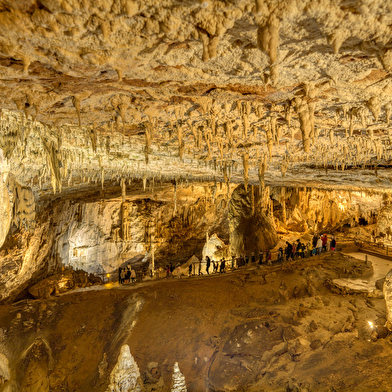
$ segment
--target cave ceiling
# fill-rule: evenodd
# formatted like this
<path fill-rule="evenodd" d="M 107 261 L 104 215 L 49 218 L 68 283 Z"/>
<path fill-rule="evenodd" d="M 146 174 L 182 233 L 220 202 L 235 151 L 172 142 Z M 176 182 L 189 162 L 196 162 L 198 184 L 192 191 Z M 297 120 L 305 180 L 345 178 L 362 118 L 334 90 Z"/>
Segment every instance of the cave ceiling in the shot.
<path fill-rule="evenodd" d="M 108 187 L 125 180 L 140 179 L 147 181 L 210 181 L 257 184 L 355 189 L 390 189 L 392 85 L 392 2 L 379 0 L 343 1 L 286 0 L 282 1 L 227 0 L 143 0 L 0 0 L 0 98 L 1 118 L 0 147 L 0 169 L 2 173 L 12 173 L 21 184 L 32 187 L 38 194 L 84 189 L 97 184 Z"/>

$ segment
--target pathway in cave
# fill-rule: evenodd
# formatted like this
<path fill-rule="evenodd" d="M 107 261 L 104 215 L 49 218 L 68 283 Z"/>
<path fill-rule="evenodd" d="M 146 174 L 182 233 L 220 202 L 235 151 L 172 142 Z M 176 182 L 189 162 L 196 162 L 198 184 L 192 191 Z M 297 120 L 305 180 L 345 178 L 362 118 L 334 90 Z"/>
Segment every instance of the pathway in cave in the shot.
<path fill-rule="evenodd" d="M 361 252 L 355 252 L 351 253 L 344 253 L 347 255 L 361 260 L 365 260 L 367 255 L 368 260 L 372 263 L 374 272 L 372 276 L 367 277 L 355 278 L 346 278 L 334 279 L 333 282 L 346 287 L 357 290 L 363 290 L 371 292 L 376 288 L 375 284 L 377 280 L 384 278 L 388 272 L 392 269 L 392 261 L 379 257 L 371 255 L 366 254 Z"/>
<path fill-rule="evenodd" d="M 226 273 L 222 274 L 218 273 L 210 274 L 209 275 L 205 274 L 198 276 L 198 275 L 190 277 L 188 276 L 182 276 L 180 280 L 177 276 L 168 278 L 153 279 L 149 278 L 135 284 L 124 284 L 122 285 L 117 282 L 112 282 L 104 284 L 81 288 L 80 288 L 62 293 L 60 296 L 70 294 L 89 291 L 106 290 L 110 289 L 129 290 L 140 289 L 138 288 L 154 285 L 158 283 L 166 282 L 167 283 L 179 281 L 207 279 L 214 278 L 218 278 L 230 274 L 242 273 L 245 271 L 254 272 L 255 269 L 259 269 L 259 264 L 250 263 L 249 265 L 234 269 L 234 270 L 229 269 Z M 271 267 L 269 267 L 268 271 L 269 273 L 281 268 L 280 263 Z"/>

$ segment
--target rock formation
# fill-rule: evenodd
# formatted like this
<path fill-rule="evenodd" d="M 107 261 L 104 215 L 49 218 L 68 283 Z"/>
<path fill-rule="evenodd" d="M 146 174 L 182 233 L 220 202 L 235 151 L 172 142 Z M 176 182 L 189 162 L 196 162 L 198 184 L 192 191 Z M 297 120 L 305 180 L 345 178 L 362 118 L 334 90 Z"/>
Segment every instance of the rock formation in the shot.
<path fill-rule="evenodd" d="M 121 351 L 117 363 L 113 369 L 110 375 L 110 383 L 108 387 L 107 392 L 138 392 L 142 391 L 142 388 L 139 369 L 130 351 L 129 346 L 125 344 L 121 347 Z"/>
<path fill-rule="evenodd" d="M 177 361 L 174 365 L 174 371 L 172 377 L 172 379 L 171 392 L 187 392 L 186 384 L 184 375 L 183 375 L 180 370 Z"/>

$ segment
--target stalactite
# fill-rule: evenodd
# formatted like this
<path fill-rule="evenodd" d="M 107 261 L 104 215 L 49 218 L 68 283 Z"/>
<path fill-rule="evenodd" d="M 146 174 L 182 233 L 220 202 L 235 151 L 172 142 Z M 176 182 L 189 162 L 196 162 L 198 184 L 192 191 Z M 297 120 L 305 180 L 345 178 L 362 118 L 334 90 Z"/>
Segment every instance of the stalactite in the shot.
<path fill-rule="evenodd" d="M 366 104 L 372 113 L 374 117 L 376 122 L 378 121 L 378 118 L 381 111 L 381 104 L 379 98 L 376 96 L 372 96 L 366 103 Z"/>
<path fill-rule="evenodd" d="M 307 101 L 298 97 L 295 100 L 297 113 L 298 113 L 302 135 L 303 148 L 306 153 L 310 152 L 310 137 L 312 129 L 311 112 L 312 108 L 309 106 Z"/>
<path fill-rule="evenodd" d="M 119 113 L 121 117 L 123 124 L 123 134 L 125 135 L 126 116 L 126 111 L 128 107 L 128 105 L 124 102 L 118 105 L 118 107 Z"/>
<path fill-rule="evenodd" d="M 184 146 L 183 137 L 182 139 L 183 133 L 182 125 L 177 125 L 177 134 L 179 146 L 179 155 L 180 159 L 183 159 Z"/>
<path fill-rule="evenodd" d="M 81 104 L 80 99 L 74 96 L 72 98 L 72 103 L 76 110 L 77 111 L 78 121 L 79 128 L 81 128 Z"/>
<path fill-rule="evenodd" d="M 286 226 L 287 221 L 286 206 L 286 201 L 285 197 L 286 193 L 286 189 L 285 187 L 281 187 L 280 204 L 281 202 L 282 208 L 282 216 L 283 222 Z"/>
<path fill-rule="evenodd" d="M 257 33 L 257 43 L 260 49 L 268 55 L 270 59 L 271 64 L 275 63 L 277 59 L 277 52 L 279 44 L 279 34 L 280 20 L 276 15 L 272 14 L 267 21 L 263 24 L 259 26 Z"/>
<path fill-rule="evenodd" d="M 334 143 L 334 131 L 331 129 L 329 133 L 329 138 L 332 146 Z"/>
<path fill-rule="evenodd" d="M 174 180 L 174 195 L 173 193 L 174 200 L 173 217 L 176 216 L 177 208 L 177 182 L 178 181 Z"/>
<path fill-rule="evenodd" d="M 281 165 L 281 172 L 282 178 L 284 178 L 286 174 L 288 167 L 288 162 L 284 159 L 283 158 Z"/>
<path fill-rule="evenodd" d="M 43 138 L 41 138 L 44 149 L 46 153 L 47 163 L 50 170 L 51 176 L 51 183 L 55 195 L 57 190 L 61 193 L 62 187 L 60 168 L 59 154 L 53 141 L 46 140 Z"/>
<path fill-rule="evenodd" d="M 92 145 L 92 149 L 95 154 L 97 151 L 97 134 L 95 126 L 95 122 L 94 121 L 91 129 L 89 133 L 90 140 Z"/>
<path fill-rule="evenodd" d="M 125 203 L 126 199 L 126 183 L 125 178 L 121 178 L 120 184 L 122 193 L 122 202 Z"/>
<path fill-rule="evenodd" d="M 269 153 L 270 160 L 272 158 L 272 154 L 273 140 L 273 135 L 271 129 L 271 123 L 269 122 L 268 121 L 266 133 L 267 141 L 267 146 Z"/>
<path fill-rule="evenodd" d="M 246 149 L 243 154 L 242 159 L 243 157 L 243 174 L 245 190 L 247 192 L 248 185 L 249 181 L 249 151 Z"/>
<path fill-rule="evenodd" d="M 109 157 L 110 153 L 110 136 L 106 136 L 105 149 L 106 147 L 106 153 Z"/>

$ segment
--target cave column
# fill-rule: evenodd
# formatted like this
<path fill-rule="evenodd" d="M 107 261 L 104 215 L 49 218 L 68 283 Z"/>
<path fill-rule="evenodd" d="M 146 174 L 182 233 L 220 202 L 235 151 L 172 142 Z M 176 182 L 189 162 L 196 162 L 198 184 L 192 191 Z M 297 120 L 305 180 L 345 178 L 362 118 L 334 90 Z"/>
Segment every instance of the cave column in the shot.
<path fill-rule="evenodd" d="M 129 214 L 129 203 L 122 203 L 121 207 L 122 219 L 122 239 L 125 241 L 130 241 L 131 237 L 131 232 L 130 228 L 131 224 Z"/>

